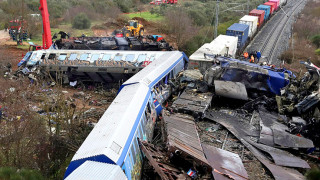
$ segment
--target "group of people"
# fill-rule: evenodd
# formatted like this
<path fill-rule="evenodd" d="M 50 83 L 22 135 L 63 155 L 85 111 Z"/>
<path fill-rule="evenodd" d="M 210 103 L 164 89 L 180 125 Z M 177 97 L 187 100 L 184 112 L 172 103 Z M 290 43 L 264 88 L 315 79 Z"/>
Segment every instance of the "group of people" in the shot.
<path fill-rule="evenodd" d="M 259 51 L 255 51 L 249 54 L 248 52 L 244 52 L 243 57 L 244 55 L 245 60 L 249 60 L 250 63 L 259 63 L 259 61 L 261 57 L 261 52 Z"/>

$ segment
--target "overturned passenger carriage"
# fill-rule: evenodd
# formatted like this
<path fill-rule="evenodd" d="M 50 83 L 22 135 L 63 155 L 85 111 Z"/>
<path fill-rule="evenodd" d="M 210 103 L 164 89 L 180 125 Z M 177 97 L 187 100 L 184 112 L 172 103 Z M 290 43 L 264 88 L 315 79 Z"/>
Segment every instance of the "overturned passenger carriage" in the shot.
<path fill-rule="evenodd" d="M 149 65 L 124 83 L 121 87 L 117 96 L 78 150 L 72 159 L 65 174 L 66 179 L 132 179 L 140 179 L 141 175 L 142 161 L 142 155 L 138 143 L 138 138 L 144 140 L 148 141 L 152 140 L 153 130 L 157 117 L 161 110 L 161 103 L 165 101 L 171 93 L 172 87 L 170 82 L 174 81 L 178 74 L 186 68 L 188 63 L 188 59 L 184 53 L 177 51 L 165 52 L 160 55 Z"/>
<path fill-rule="evenodd" d="M 39 67 L 44 71 L 49 72 L 54 78 L 58 74 L 63 78 L 65 83 L 80 79 L 104 83 L 117 82 L 120 80 L 127 80 L 152 62 L 169 52 L 163 51 L 121 51 L 99 50 L 50 50 L 40 50 L 27 53 L 23 59 L 19 64 L 19 66 L 25 65 L 27 68 L 32 69 L 32 67 Z"/>

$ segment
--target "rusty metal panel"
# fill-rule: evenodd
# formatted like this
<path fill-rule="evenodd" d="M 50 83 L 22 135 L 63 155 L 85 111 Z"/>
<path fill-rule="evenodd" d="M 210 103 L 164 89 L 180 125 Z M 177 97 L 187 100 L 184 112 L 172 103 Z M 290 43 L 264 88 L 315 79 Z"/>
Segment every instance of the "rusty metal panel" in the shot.
<path fill-rule="evenodd" d="M 214 170 L 212 172 L 213 175 L 215 180 L 229 180 L 230 178 L 236 180 L 248 180 L 248 175 L 240 158 L 237 154 L 217 148 L 209 145 L 203 144 L 202 145 L 203 149 L 209 163 Z"/>
<path fill-rule="evenodd" d="M 139 145 L 144 154 L 149 161 L 151 165 L 155 170 L 161 178 L 163 180 L 165 180 L 186 179 L 187 177 L 184 173 L 179 170 L 168 164 L 167 163 L 168 160 L 165 152 L 151 144 L 146 142 L 139 139 Z"/>
<path fill-rule="evenodd" d="M 202 164 L 210 166 L 204 154 L 200 141 L 199 137 L 193 117 L 186 115 L 179 114 L 167 115 L 164 113 L 163 119 L 164 119 L 165 126 L 167 137 L 167 143 L 169 151 L 175 152 L 176 150 L 180 151 L 188 156 L 190 156 L 194 157 L 196 161 L 200 164 Z"/>

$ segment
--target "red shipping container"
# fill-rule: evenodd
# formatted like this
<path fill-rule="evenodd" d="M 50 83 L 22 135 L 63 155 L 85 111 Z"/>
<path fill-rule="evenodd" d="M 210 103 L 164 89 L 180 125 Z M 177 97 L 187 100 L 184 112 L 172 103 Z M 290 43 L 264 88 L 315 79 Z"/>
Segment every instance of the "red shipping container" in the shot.
<path fill-rule="evenodd" d="M 269 2 L 275 2 L 276 4 L 276 10 L 278 10 L 280 4 L 280 0 L 269 0 Z"/>
<path fill-rule="evenodd" d="M 267 2 L 263 4 L 271 7 L 270 10 L 271 8 L 270 15 L 271 17 L 271 14 L 273 14 L 273 12 L 274 12 L 276 8 L 276 4 L 272 2 Z"/>
<path fill-rule="evenodd" d="M 265 11 L 263 10 L 259 10 L 255 9 L 253 10 L 248 14 L 252 16 L 257 16 L 258 18 L 258 27 L 261 27 L 263 25 L 264 21 Z"/>
<path fill-rule="evenodd" d="M 269 1 L 269 3 L 273 3 L 274 5 L 274 12 L 278 11 L 277 10 L 277 2 Z"/>

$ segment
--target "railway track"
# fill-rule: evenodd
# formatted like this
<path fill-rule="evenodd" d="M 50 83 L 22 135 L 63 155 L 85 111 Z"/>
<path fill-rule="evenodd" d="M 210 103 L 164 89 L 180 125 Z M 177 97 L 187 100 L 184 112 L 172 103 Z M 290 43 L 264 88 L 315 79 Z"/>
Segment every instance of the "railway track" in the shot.
<path fill-rule="evenodd" d="M 280 9 L 279 11 L 283 11 L 275 14 L 265 25 L 253 40 L 249 46 L 248 45 L 247 51 L 251 52 L 259 49 L 262 54 L 262 57 L 261 62 L 267 62 L 268 64 L 272 64 L 274 59 L 276 59 L 276 55 L 278 54 L 279 43 L 282 38 L 281 38 L 286 30 L 287 30 L 286 26 L 288 25 L 292 18 L 292 17 L 299 8 L 300 6 L 304 4 L 305 0 L 301 0 L 297 1 L 290 1 L 291 4 L 288 4 L 288 5 L 284 7 L 284 11 Z"/>
<path fill-rule="evenodd" d="M 274 23 L 273 29 L 270 31 L 269 32 L 263 45 L 261 51 L 262 55 L 266 57 L 265 60 L 268 64 L 271 64 L 275 57 L 275 53 L 279 42 L 283 34 L 283 32 L 287 29 L 285 28 L 290 21 L 291 18 L 299 7 L 303 4 L 304 0 L 299 0 L 301 1 L 296 1 L 292 8 L 291 7 L 290 11 L 286 13 L 288 14 L 282 13 L 282 18 L 278 18 L 278 21 Z"/>

